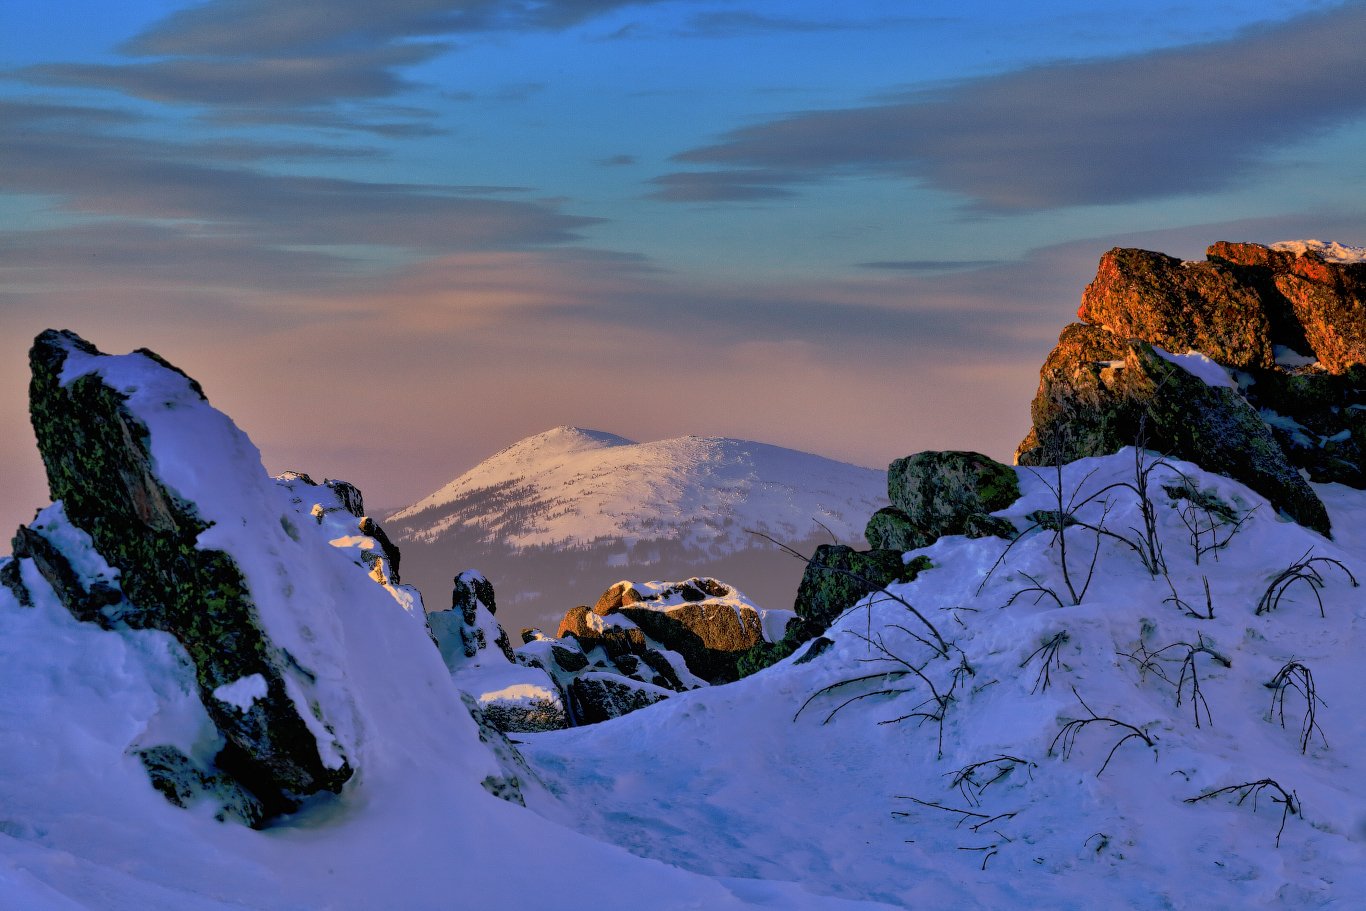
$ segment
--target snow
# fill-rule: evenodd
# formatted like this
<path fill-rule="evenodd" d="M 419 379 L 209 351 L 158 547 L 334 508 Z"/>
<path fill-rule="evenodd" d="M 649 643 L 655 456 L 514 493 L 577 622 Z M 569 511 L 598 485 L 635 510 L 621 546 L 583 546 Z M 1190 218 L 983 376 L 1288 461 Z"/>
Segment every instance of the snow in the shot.
<path fill-rule="evenodd" d="M 1180 355 L 1171 353 L 1153 345 L 1154 352 L 1164 359 L 1180 367 L 1209 386 L 1227 388 L 1237 391 L 1238 385 L 1225 368 L 1203 354 L 1192 350 Z"/>
<path fill-rule="evenodd" d="M 1278 366 L 1289 368 L 1303 367 L 1319 363 L 1316 357 L 1301 354 L 1286 346 L 1276 344 L 1273 348 L 1273 354 L 1275 362 Z"/>
<path fill-rule="evenodd" d="M 212 694 L 215 699 L 235 707 L 242 712 L 249 711 L 255 700 L 264 698 L 267 694 L 267 685 L 263 675 L 256 673 L 215 688 Z M 330 766 L 335 768 L 340 766 Z"/>
<path fill-rule="evenodd" d="M 1344 245 L 1337 242 L 1310 239 L 1275 242 L 1269 246 L 1274 250 L 1290 252 L 1300 255 L 1310 251 L 1318 252 L 1326 262 L 1339 263 L 1353 263 L 1366 262 L 1366 247 Z"/>
<path fill-rule="evenodd" d="M 868 515 L 887 504 L 885 473 L 763 443 L 723 438 L 684 437 L 641 444 L 604 432 L 562 427 L 523 440 L 501 451 L 427 497 L 388 517 L 413 541 L 435 541 L 455 525 L 484 526 L 510 547 L 589 542 L 603 538 L 621 538 L 628 544 L 662 537 L 696 547 L 728 552 L 756 545 L 749 528 L 763 531 L 780 540 L 797 540 L 820 531 L 819 520 L 843 540 L 860 541 Z M 507 508 L 507 496 L 534 512 L 526 526 L 502 527 L 497 522 Z M 461 506 L 463 498 L 508 487 L 494 505 Z"/>
<path fill-rule="evenodd" d="M 952 645 L 952 659 L 936 658 L 904 631 L 926 632 L 902 605 L 875 595 L 845 615 L 830 650 L 804 665 L 790 659 L 738 683 L 686 693 L 607 724 L 531 736 L 523 748 L 557 799 L 533 801 L 533 808 L 595 836 L 700 873 L 792 881 L 827 895 L 914 908 L 1354 908 L 1366 888 L 1366 798 L 1357 785 L 1366 769 L 1366 730 L 1359 707 L 1366 602 L 1339 569 L 1322 563 L 1324 618 L 1306 584 L 1289 589 L 1278 610 L 1258 615 L 1254 609 L 1274 575 L 1306 552 L 1337 560 L 1366 581 L 1366 493 L 1336 485 L 1317 486 L 1338 531 L 1334 542 L 1280 518 L 1263 498 L 1239 484 L 1175 461 L 1152 474 L 1159 526 L 1175 591 L 1202 614 L 1207 577 L 1216 616 L 1199 620 L 1173 605 L 1166 581 L 1150 577 L 1123 543 L 1103 540 L 1092 585 L 1078 606 L 1071 603 L 1049 532 L 1031 531 L 986 578 L 1007 547 L 1000 539 L 944 538 L 922 551 L 935 566 L 895 591 L 934 623 Z M 1226 548 L 1195 557 L 1180 509 L 1159 487 L 1183 479 L 1250 517 Z M 821 688 L 859 675 L 899 669 L 868 644 L 880 637 L 894 653 L 918 662 L 944 692 L 963 658 L 968 665 L 945 716 L 942 756 L 933 721 L 882 723 L 926 708 L 927 689 L 911 676 L 819 693 Z M 1197 727 L 1188 681 L 1179 690 L 1129 657 L 1179 642 L 1205 644 L 1231 662 L 1228 668 L 1199 652 L 1196 667 L 1209 712 Z M 1288 694 L 1285 727 L 1268 714 L 1273 693 L 1265 685 L 1291 658 L 1311 667 L 1320 697 L 1317 733 L 1303 755 L 1298 746 L 1303 699 Z M 1133 450 L 1065 467 L 1064 490 L 1094 491 L 1134 476 Z M 1281 809 L 1267 792 L 1238 806 L 1236 795 L 1186 803 L 1215 788 L 1272 778 L 1299 796 L 1305 817 L 1289 817 L 1277 848 Z M 1003 513 L 1024 529 L 1030 511 L 1055 507 L 1051 474 L 1020 469 L 1024 497 Z M 1105 762 L 1120 736 L 1101 722 L 1080 729 L 1069 753 L 1055 739 L 1069 721 L 1087 719 L 1081 699 L 1098 713 L 1132 723 L 1154 741 L 1128 740 Z M 1120 533 L 1142 525 L 1131 497 L 1116 493 L 1105 526 Z M 1092 548 L 1090 533 L 1071 531 L 1070 565 L 1080 586 Z M 1047 689 L 1040 684 L 1040 646 L 1065 631 Z M 1024 762 L 996 761 L 962 790 L 953 785 L 955 770 L 1002 755 Z M 1059 592 L 1064 605 L 1014 594 L 1032 584 L 1026 574 Z M 1179 649 L 1155 660 L 1173 682 L 1180 680 Z M 891 696 L 847 700 L 880 689 L 907 690 Z M 1084 517 L 1094 523 L 1105 508 L 1096 502 Z"/>

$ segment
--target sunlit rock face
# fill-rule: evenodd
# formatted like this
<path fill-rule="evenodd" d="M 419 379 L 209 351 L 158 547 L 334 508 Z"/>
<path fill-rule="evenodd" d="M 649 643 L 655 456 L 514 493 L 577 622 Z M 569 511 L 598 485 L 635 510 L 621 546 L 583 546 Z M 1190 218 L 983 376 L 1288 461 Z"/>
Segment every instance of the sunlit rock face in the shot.
<path fill-rule="evenodd" d="M 792 611 L 763 609 L 730 584 L 708 577 L 696 577 L 678 582 L 618 582 L 608 588 L 592 607 L 583 604 L 567 611 L 553 638 L 533 629 L 522 630 L 523 645 L 516 650 L 517 661 L 546 670 L 563 695 L 573 725 L 594 723 L 640 709 L 678 692 L 734 681 L 757 667 L 746 666 L 746 659 L 781 642 L 787 631 L 799 622 Z"/>
<path fill-rule="evenodd" d="M 1311 241 L 1266 245 L 1220 242 L 1209 247 L 1205 262 L 1185 262 L 1147 250 L 1115 249 L 1103 255 L 1096 277 L 1083 294 L 1079 323 L 1066 328 L 1040 371 L 1040 384 L 1031 407 L 1033 426 L 1015 456 L 1022 465 L 1048 465 L 1111 452 L 1136 442 L 1245 482 L 1294 519 L 1325 534 L 1331 530 L 1325 509 L 1306 481 L 1366 487 L 1366 251 Z"/>

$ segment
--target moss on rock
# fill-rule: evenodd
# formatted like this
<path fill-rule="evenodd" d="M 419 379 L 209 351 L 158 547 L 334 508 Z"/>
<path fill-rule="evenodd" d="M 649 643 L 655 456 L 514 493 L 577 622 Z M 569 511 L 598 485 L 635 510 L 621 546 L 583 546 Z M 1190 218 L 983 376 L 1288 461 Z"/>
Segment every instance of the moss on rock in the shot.
<path fill-rule="evenodd" d="M 336 769 L 324 762 L 310 724 L 285 689 L 285 661 L 264 633 L 241 571 L 227 552 L 198 549 L 196 539 L 208 527 L 191 503 L 180 501 L 158 481 L 151 460 L 148 429 L 125 407 L 124 397 L 92 372 L 64 385 L 59 379 L 70 350 L 98 356 L 98 350 L 72 333 L 48 331 L 39 336 L 31 351 L 30 411 L 52 498 L 63 502 L 68 520 L 89 535 L 101 556 L 119 571 L 119 585 L 132 608 L 121 611 L 116 622 L 76 597 L 67 605 L 79 619 L 166 631 L 184 647 L 193 665 L 202 704 L 226 741 L 216 763 L 259 800 L 266 816 L 293 810 L 301 798 L 322 791 L 337 792 L 353 772 L 345 761 Z M 212 697 L 214 689 L 255 674 L 265 679 L 267 694 L 243 710 Z"/>

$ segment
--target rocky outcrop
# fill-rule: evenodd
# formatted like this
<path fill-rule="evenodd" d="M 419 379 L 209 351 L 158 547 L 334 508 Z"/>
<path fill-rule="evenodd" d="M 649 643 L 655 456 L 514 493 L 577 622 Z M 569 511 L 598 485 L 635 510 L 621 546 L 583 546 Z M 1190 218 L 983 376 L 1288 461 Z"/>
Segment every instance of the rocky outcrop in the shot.
<path fill-rule="evenodd" d="M 1198 351 L 1221 363 L 1240 368 L 1275 366 L 1271 325 L 1259 291 L 1242 270 L 1221 259 L 1190 263 L 1159 253 L 1135 249 L 1114 248 L 1102 256 L 1095 279 L 1085 289 L 1078 315 L 1082 321 L 1105 329 L 1122 338 L 1140 338 L 1174 352 Z"/>
<path fill-rule="evenodd" d="M 1221 242 L 1209 247 L 1206 262 L 1190 263 L 1146 251 L 1113 249 L 1102 258 L 1096 279 L 1086 290 L 1078 315 L 1087 322 L 1066 327 L 1040 371 L 1040 384 L 1031 408 L 1033 426 L 1016 454 L 1020 465 L 1043 465 L 1108 453 L 1137 443 L 1242 481 L 1301 524 L 1329 534 L 1327 512 L 1305 480 L 1366 485 L 1366 262 L 1330 262 L 1313 242 L 1287 245 L 1290 249 Z M 1198 351 L 1208 362 L 1186 355 Z"/>
<path fill-rule="evenodd" d="M 287 471 L 275 477 L 277 484 L 286 490 L 290 501 L 296 509 L 327 529 L 335 546 L 349 550 L 375 581 L 385 586 L 396 588 L 401 585 L 399 573 L 400 551 L 377 522 L 364 514 L 363 495 L 355 485 L 343 480 L 327 479 L 320 485 L 304 472 Z M 420 596 L 415 589 L 407 589 L 408 596 L 420 602 Z"/>
<path fill-rule="evenodd" d="M 642 583 L 620 582 L 608 589 L 593 608 L 593 614 L 606 619 L 618 614 L 632 622 L 639 633 L 668 650 L 679 653 L 692 673 L 713 684 L 737 680 L 737 664 L 741 655 L 768 638 L 781 638 L 783 630 L 770 625 L 770 637 L 765 636 L 764 622 L 769 613 L 750 603 L 735 588 L 711 578 L 695 578 L 677 583 Z M 788 614 L 776 615 L 784 628 Z M 649 648 L 639 653 L 648 656 Z"/>
<path fill-rule="evenodd" d="M 200 544 L 210 526 L 193 502 L 184 501 L 163 484 L 151 453 L 152 435 L 147 425 L 126 403 L 136 390 L 104 378 L 113 361 L 138 371 L 140 382 L 166 391 L 168 409 L 203 400 L 202 389 L 158 357 L 144 350 L 124 359 L 107 358 L 74 333 L 49 331 L 39 336 L 31 351 L 30 413 L 53 499 L 61 501 L 65 522 L 85 537 L 118 579 L 116 600 L 112 572 L 102 585 L 55 558 L 40 527 L 20 531 L 19 545 L 75 616 L 104 626 L 162 630 L 177 640 L 190 660 L 203 708 L 225 742 L 205 776 L 226 776 L 259 804 L 260 810 L 243 813 L 253 823 L 296 808 L 305 796 L 339 791 L 354 771 L 329 732 L 331 721 L 318 704 L 297 697 L 312 687 L 312 675 L 268 636 L 243 573 L 229 552 Z"/>
<path fill-rule="evenodd" d="M 541 661 L 523 661 L 513 651 L 506 633 L 495 617 L 496 599 L 492 583 L 478 571 L 467 570 L 454 577 L 450 608 L 429 613 L 428 626 L 456 686 L 471 697 L 481 713 L 477 719 L 505 733 L 527 733 L 568 727 L 564 687 Z"/>

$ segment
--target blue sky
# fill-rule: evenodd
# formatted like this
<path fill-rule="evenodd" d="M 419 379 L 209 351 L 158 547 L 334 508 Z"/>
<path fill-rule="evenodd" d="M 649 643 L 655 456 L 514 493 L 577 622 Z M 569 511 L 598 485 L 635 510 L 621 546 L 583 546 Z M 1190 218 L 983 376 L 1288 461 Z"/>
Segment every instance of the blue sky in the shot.
<path fill-rule="evenodd" d="M 1196 257 L 1210 241 L 1306 237 L 1366 242 L 1366 3 L 1308 2 L 831 3 L 581 0 L 210 0 L 204 3 L 11 0 L 0 8 L 0 415 L 8 477 L 0 514 L 12 526 L 43 500 L 41 473 L 26 426 L 24 348 L 48 324 L 76 329 L 109 351 L 150 346 L 189 370 L 261 445 L 269 467 L 352 478 L 380 505 L 410 501 L 512 440 L 566 422 L 646 439 L 690 433 L 753 437 L 874 465 L 922 448 L 975 448 L 1006 459 L 1024 432 L 1037 369 L 1106 248 L 1133 244 Z"/>

